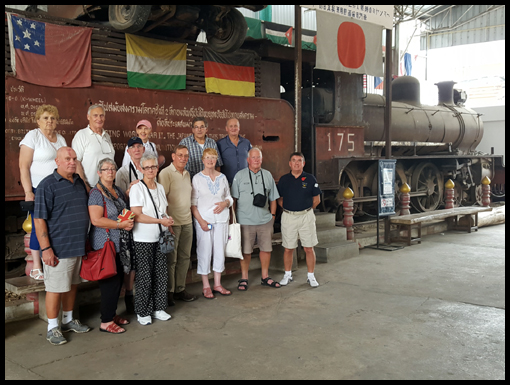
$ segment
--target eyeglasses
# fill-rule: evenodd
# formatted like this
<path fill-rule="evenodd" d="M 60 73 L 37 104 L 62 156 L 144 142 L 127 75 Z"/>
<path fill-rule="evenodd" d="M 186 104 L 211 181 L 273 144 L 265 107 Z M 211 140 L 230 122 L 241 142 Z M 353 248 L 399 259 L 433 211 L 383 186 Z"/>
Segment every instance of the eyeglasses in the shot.
<path fill-rule="evenodd" d="M 198 130 L 200 129 L 204 130 L 208 128 L 204 126 L 194 126 L 193 129 L 197 129 Z"/>
<path fill-rule="evenodd" d="M 113 168 L 103 168 L 105 169 L 100 169 L 101 172 L 116 172 L 117 170 Z"/>
<path fill-rule="evenodd" d="M 144 167 L 141 169 L 148 171 L 153 171 L 157 169 L 159 167 L 157 166 L 146 166 L 148 167 Z"/>

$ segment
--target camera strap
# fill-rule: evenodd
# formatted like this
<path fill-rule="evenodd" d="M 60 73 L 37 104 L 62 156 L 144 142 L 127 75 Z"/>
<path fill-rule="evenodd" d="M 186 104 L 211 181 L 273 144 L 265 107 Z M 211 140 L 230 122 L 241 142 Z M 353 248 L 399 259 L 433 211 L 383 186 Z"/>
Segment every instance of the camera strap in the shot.
<path fill-rule="evenodd" d="M 262 169 L 260 170 L 261 174 L 263 187 L 263 195 L 266 196 L 266 192 L 264 180 Z M 252 195 L 255 196 L 254 191 L 252 179 L 251 174 L 252 172 L 249 168 L 249 176 L 251 184 L 252 190 Z"/>

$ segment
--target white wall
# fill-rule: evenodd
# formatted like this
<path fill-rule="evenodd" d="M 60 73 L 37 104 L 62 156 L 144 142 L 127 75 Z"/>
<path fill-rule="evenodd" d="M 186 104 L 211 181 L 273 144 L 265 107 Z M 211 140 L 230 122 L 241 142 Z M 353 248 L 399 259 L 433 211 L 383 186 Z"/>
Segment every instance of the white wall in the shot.
<path fill-rule="evenodd" d="M 494 154 L 499 155 L 505 155 L 505 105 L 501 106 L 483 107 L 478 107 L 474 110 L 484 115 L 481 117 L 484 123 L 484 134 L 482 140 L 476 150 L 490 154 L 491 150 L 491 147 L 494 147 Z"/>

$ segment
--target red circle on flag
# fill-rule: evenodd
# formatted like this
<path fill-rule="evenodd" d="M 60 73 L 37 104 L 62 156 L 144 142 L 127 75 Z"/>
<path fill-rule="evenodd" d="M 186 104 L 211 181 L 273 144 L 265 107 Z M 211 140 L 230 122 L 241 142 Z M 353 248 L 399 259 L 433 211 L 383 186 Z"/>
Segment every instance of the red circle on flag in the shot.
<path fill-rule="evenodd" d="M 349 68 L 358 68 L 364 63 L 366 47 L 365 40 L 365 35 L 362 28 L 357 24 L 350 22 L 344 22 L 339 25 L 337 36 L 337 51 L 339 59 L 343 66 Z"/>

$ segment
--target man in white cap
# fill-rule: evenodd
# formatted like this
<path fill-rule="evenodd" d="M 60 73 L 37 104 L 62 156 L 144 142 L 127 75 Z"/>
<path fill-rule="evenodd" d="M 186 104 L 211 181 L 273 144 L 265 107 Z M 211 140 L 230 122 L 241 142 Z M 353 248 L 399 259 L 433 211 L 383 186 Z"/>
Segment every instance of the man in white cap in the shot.
<path fill-rule="evenodd" d="M 153 153 L 158 159 L 158 163 L 160 168 L 165 162 L 165 157 L 162 155 L 158 156 L 158 152 L 154 143 L 149 141 L 149 137 L 152 130 L 152 124 L 147 120 L 143 119 L 138 122 L 136 126 L 136 131 L 137 135 L 142 141 L 145 148 L 145 153 Z M 126 146 L 124 157 L 122 162 L 122 166 L 129 165 L 131 159 L 128 150 L 128 146 Z"/>

